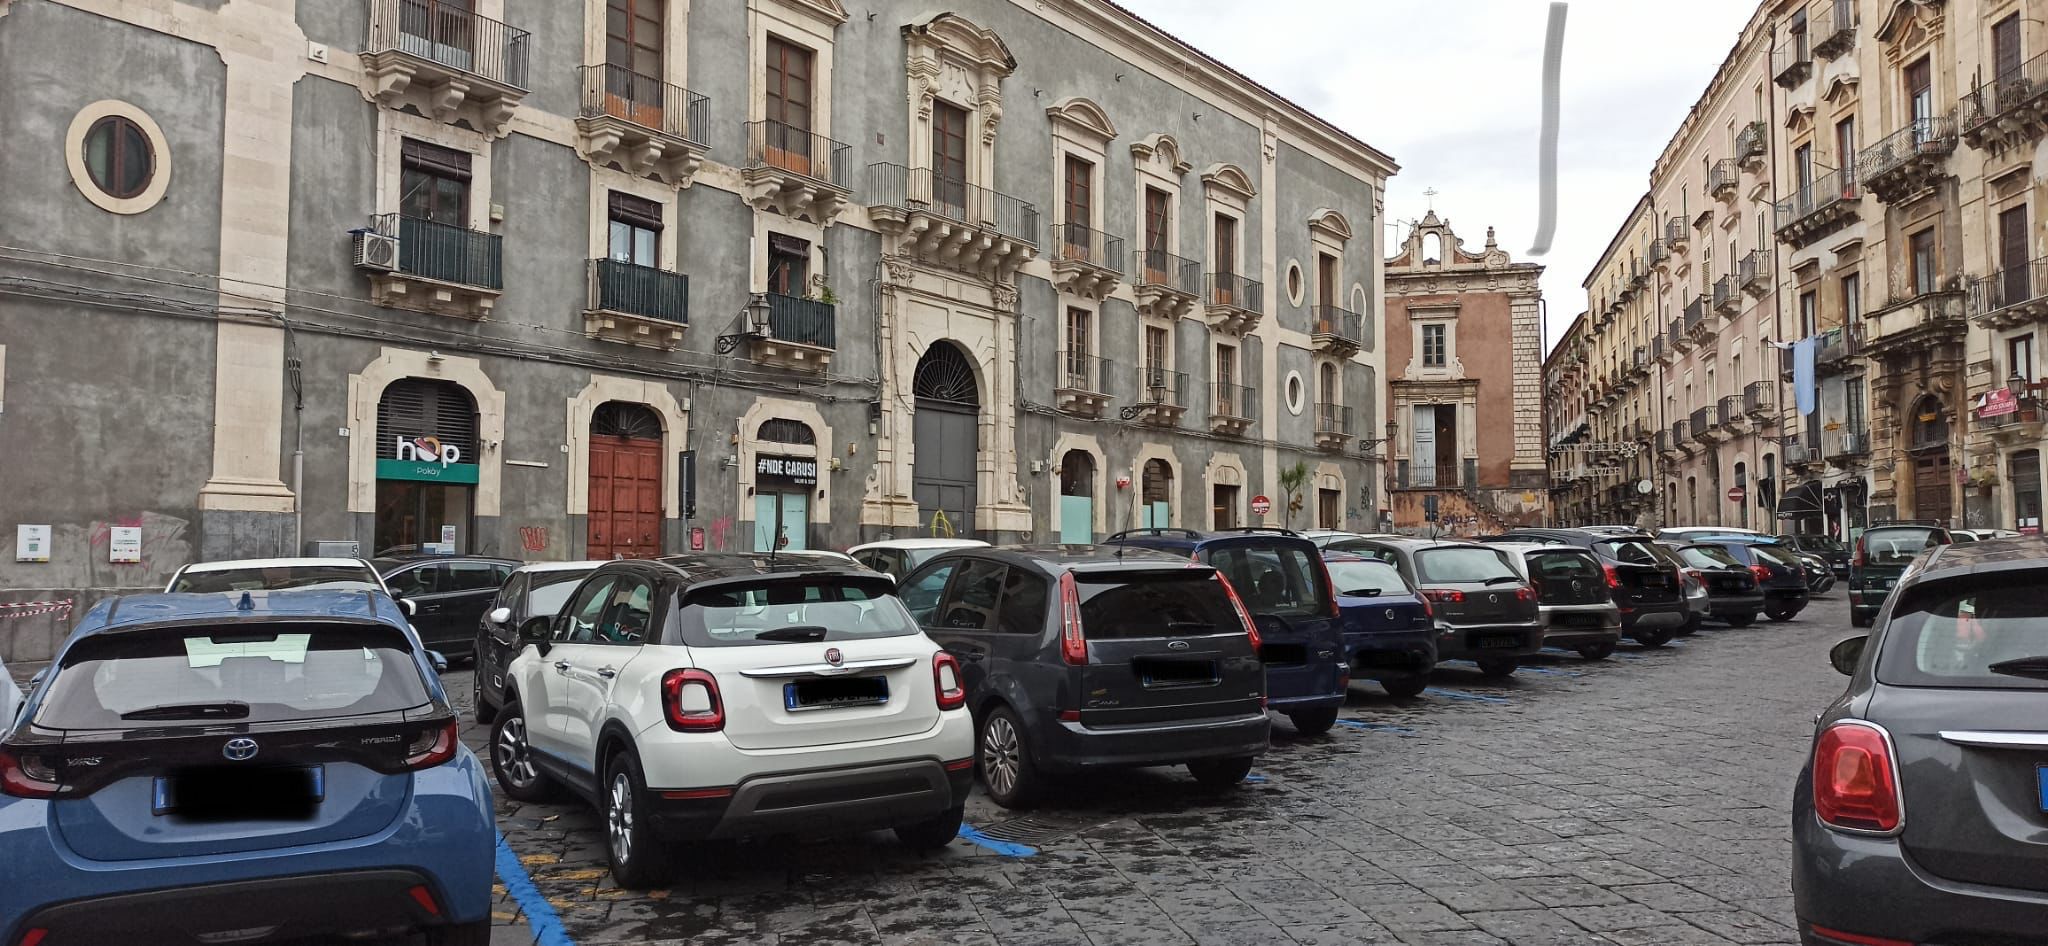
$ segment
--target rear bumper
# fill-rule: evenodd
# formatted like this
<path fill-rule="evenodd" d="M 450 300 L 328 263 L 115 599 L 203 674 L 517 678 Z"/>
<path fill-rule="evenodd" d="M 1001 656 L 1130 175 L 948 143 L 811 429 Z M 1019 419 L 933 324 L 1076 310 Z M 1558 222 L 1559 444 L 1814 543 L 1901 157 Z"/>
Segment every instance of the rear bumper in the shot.
<path fill-rule="evenodd" d="M 1788 605 L 1803 609 L 1809 602 L 1810 592 L 1803 587 L 1796 589 L 1781 589 L 1765 588 L 1764 597 L 1769 604 L 1782 606 Z"/>
<path fill-rule="evenodd" d="M 1437 661 L 1436 631 L 1424 629 L 1375 633 L 1346 634 L 1345 647 L 1353 678 L 1379 680 L 1410 678 L 1428 673 Z"/>
<path fill-rule="evenodd" d="M 1539 621 L 1526 624 L 1462 626 L 1440 626 L 1437 642 L 1439 660 L 1525 657 L 1540 652 L 1544 644 L 1545 632 Z M 1480 640 L 1495 637 L 1514 637 L 1514 646 L 1481 647 Z"/>
<path fill-rule="evenodd" d="M 329 873 L 201 885 L 78 899 L 41 908 L 24 919 L 6 942 L 16 942 L 27 930 L 47 929 L 42 946 L 97 946 L 114 943 L 189 944 L 224 941 L 240 943 L 280 942 L 341 931 L 385 931 L 389 936 L 445 923 L 415 899 L 410 890 L 425 886 L 439 906 L 444 897 L 430 878 L 410 869 Z"/>
<path fill-rule="evenodd" d="M 1550 606 L 1542 608 L 1539 618 L 1544 628 L 1544 646 L 1566 648 L 1617 643 L 1621 637 L 1621 628 L 1618 609 L 1611 604 L 1607 605 Z"/>
<path fill-rule="evenodd" d="M 1668 603 L 1646 604 L 1620 607 L 1623 633 L 1631 634 L 1638 630 L 1676 629 L 1685 626 L 1689 613 L 1687 603 L 1682 599 Z"/>
<path fill-rule="evenodd" d="M 1333 647 L 1312 654 L 1314 659 L 1308 664 L 1266 665 L 1266 671 L 1269 708 L 1280 711 L 1297 710 L 1342 705 L 1346 689 L 1343 683 L 1345 668 Z"/>
<path fill-rule="evenodd" d="M 1846 835 L 1824 828 L 1813 816 L 1810 804 L 1796 804 L 1793 817 L 1795 850 L 1792 883 L 1796 913 L 1805 944 L 1833 946 L 1840 941 L 1811 935 L 1813 926 L 1866 936 L 1926 943 L 1963 942 L 2048 943 L 2048 892 L 1989 886 L 1952 881 L 1930 875 L 1904 851 L 1898 839 Z"/>
<path fill-rule="evenodd" d="M 1746 593 L 1713 595 L 1709 597 L 1709 614 L 1720 618 L 1732 614 L 1739 615 L 1746 614 L 1753 615 L 1764 608 L 1764 594 L 1759 593 Z"/>
<path fill-rule="evenodd" d="M 1252 716 L 1215 717 L 1178 722 L 1095 729 L 1074 721 L 1056 721 L 1044 730 L 1035 762 L 1052 771 L 1178 764 L 1196 760 L 1258 756 L 1269 747 L 1271 721 L 1264 711 Z"/>
<path fill-rule="evenodd" d="M 964 803 L 973 783 L 972 764 L 950 769 L 937 758 L 758 776 L 738 784 L 730 796 L 712 799 L 659 799 L 654 813 L 661 835 L 679 841 L 755 836 L 784 833 L 842 833 L 899 826 L 923 821 Z M 650 789 L 658 797 L 662 790 Z"/>

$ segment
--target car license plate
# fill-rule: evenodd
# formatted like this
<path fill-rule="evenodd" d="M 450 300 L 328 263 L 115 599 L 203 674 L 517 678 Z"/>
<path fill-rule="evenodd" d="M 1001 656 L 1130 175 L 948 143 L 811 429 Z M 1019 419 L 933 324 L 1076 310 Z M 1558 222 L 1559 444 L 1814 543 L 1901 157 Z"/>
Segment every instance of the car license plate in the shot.
<path fill-rule="evenodd" d="M 875 677 L 824 678 L 793 681 L 785 685 L 785 708 L 790 711 L 803 711 L 886 704 L 888 697 L 887 677 Z"/>
<path fill-rule="evenodd" d="M 1476 649 L 1512 649 L 1518 647 L 1521 642 L 1520 636 L 1513 634 L 1487 634 L 1478 636 L 1475 645 Z"/>
<path fill-rule="evenodd" d="M 1554 626 L 1567 627 L 1598 627 L 1602 623 L 1599 615 L 1589 614 L 1563 614 L 1553 616 L 1552 622 Z"/>
<path fill-rule="evenodd" d="M 196 820 L 309 820 L 324 797 L 324 766 L 272 767 L 247 768 L 223 767 L 191 770 L 153 779 L 152 813 L 159 816 L 173 813 Z"/>
<path fill-rule="evenodd" d="M 2037 766 L 2037 777 L 2039 800 L 2043 811 L 2048 813 L 2048 765 Z"/>

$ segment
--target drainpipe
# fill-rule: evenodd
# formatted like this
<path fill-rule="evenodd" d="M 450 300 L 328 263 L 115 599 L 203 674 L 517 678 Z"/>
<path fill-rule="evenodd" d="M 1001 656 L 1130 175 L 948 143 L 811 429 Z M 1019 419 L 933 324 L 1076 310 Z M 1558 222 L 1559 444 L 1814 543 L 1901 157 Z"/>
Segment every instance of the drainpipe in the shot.
<path fill-rule="evenodd" d="M 297 355 L 295 343 L 287 362 L 288 381 L 292 388 L 294 399 L 294 444 L 291 489 L 294 495 L 293 546 L 287 554 L 296 556 L 304 552 L 303 527 L 304 498 L 303 491 L 304 456 L 303 445 L 303 405 L 302 360 Z"/>

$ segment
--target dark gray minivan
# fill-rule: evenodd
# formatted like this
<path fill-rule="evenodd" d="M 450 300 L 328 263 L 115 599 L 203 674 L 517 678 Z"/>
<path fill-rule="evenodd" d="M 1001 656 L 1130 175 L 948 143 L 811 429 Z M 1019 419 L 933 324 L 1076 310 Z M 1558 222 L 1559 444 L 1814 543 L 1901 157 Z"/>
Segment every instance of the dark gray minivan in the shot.
<path fill-rule="evenodd" d="M 898 594 L 927 635 L 960 660 L 977 733 L 977 757 L 988 794 L 1005 808 L 1029 807 L 1043 793 L 1048 775 L 1079 770 L 1184 764 L 1204 786 L 1219 788 L 1239 783 L 1269 742 L 1265 681 L 1255 625 L 1233 590 L 1215 569 L 1180 556 L 1134 547 L 1063 545 L 966 549 L 943 553 L 902 580 Z"/>

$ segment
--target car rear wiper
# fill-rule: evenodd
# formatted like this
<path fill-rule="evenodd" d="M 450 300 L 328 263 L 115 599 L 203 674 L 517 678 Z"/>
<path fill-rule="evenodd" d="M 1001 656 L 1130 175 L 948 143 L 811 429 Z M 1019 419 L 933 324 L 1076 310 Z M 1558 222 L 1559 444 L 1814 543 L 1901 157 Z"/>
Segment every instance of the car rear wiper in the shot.
<path fill-rule="evenodd" d="M 225 701 L 214 703 L 165 704 L 122 713 L 120 718 L 124 720 L 228 719 L 241 719 L 249 716 L 249 704 L 237 701 Z"/>
<path fill-rule="evenodd" d="M 2048 679 L 2048 655 L 2018 658 L 1991 664 L 1986 668 L 1993 673 L 2021 676 L 2027 676 Z"/>
<path fill-rule="evenodd" d="M 775 642 L 811 642 L 823 640 L 828 631 L 826 627 L 819 625 L 798 625 L 773 629 L 756 634 L 754 639 Z"/>
<path fill-rule="evenodd" d="M 1166 628 L 1177 634 L 1195 632 L 1200 633 L 1213 632 L 1216 628 L 1215 624 L 1208 622 L 1186 621 L 1167 622 Z"/>
<path fill-rule="evenodd" d="M 1354 589 L 1341 592 L 1344 596 L 1367 597 L 1379 597 L 1382 593 L 1382 589 L 1378 588 L 1365 588 L 1363 589 Z"/>
<path fill-rule="evenodd" d="M 1521 579 L 1515 576 L 1498 576 L 1484 580 L 1481 584 L 1489 586 L 1501 583 L 1519 582 Z"/>

